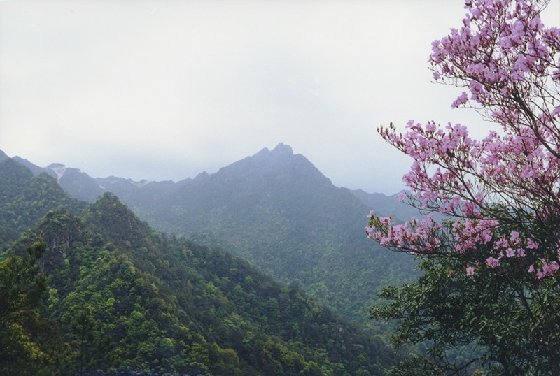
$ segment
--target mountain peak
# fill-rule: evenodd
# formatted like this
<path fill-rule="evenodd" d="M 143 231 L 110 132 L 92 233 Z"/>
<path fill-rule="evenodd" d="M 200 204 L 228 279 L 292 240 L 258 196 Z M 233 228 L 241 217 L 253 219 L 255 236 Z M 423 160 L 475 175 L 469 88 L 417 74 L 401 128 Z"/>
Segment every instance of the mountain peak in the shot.
<path fill-rule="evenodd" d="M 271 152 L 273 153 L 287 155 L 293 155 L 294 153 L 292 148 L 288 145 L 281 143 L 279 143 Z"/>
<path fill-rule="evenodd" d="M 287 184 L 293 184 L 293 181 L 297 181 L 301 184 L 332 184 L 310 161 L 301 154 L 295 154 L 292 148 L 288 145 L 280 143 L 272 149 L 264 148 L 255 154 L 222 168 L 215 174 L 213 174 L 214 177 L 219 175 L 246 179 L 250 176 L 260 180 L 264 180 L 278 184 L 281 182 Z"/>
<path fill-rule="evenodd" d="M 283 143 L 279 143 L 271 150 L 266 147 L 265 147 L 258 152 L 254 155 L 252 156 L 268 156 L 272 155 L 279 156 L 289 156 L 287 157 L 294 155 L 294 152 L 291 146 L 287 145 Z"/>
<path fill-rule="evenodd" d="M 93 224 L 97 228 L 99 232 L 105 235 L 115 243 L 123 245 L 127 242 L 134 244 L 137 239 L 142 239 L 141 233 L 149 230 L 147 224 L 143 222 L 124 204 L 114 195 L 110 192 L 106 192 L 94 203 L 89 208 L 87 218 L 89 223 Z"/>

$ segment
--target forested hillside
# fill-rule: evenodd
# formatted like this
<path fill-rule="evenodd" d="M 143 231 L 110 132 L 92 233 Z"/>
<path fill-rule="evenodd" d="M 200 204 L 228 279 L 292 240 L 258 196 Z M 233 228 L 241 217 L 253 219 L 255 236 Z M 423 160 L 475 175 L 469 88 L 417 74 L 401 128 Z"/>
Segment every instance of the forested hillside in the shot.
<path fill-rule="evenodd" d="M 280 145 L 272 150 L 264 149 L 258 153 L 221 169 L 215 174 L 201 174 L 194 178 L 175 183 L 168 182 L 134 185 L 121 179 L 105 180 L 102 186 L 113 192 L 134 209 L 139 216 L 163 231 L 184 235 L 206 244 L 220 244 L 259 268 L 284 281 L 301 287 L 315 298 L 335 309 L 345 317 L 363 323 L 369 323 L 367 310 L 377 298 L 376 293 L 381 287 L 391 283 L 400 283 L 415 275 L 413 259 L 407 255 L 389 253 L 365 239 L 364 228 L 370 207 L 358 199 L 348 189 L 336 187 L 302 155 L 294 154 L 290 146 Z"/>
<path fill-rule="evenodd" d="M 15 240 L 22 231 L 31 227 L 50 210 L 63 206 L 71 210 L 76 211 L 86 206 L 67 196 L 58 186 L 55 180 L 45 174 L 33 175 L 30 170 L 8 158 L 0 156 L 0 249 L 5 248 L 10 242 Z"/>
<path fill-rule="evenodd" d="M 0 290 L 4 304 L 0 314 L 0 340 L 3 350 L 0 359 L 0 371 L 3 375 L 68 374 L 93 371 L 130 370 L 145 372 L 214 375 L 380 375 L 384 367 L 393 363 L 394 356 L 381 341 L 368 337 L 292 287 L 284 287 L 251 267 L 248 263 L 217 249 L 212 249 L 156 232 L 140 220 L 113 195 L 107 194 L 78 214 L 62 208 L 47 213 L 31 231 L 26 231 L 0 261 Z M 49 194 L 60 208 L 70 201 L 50 177 L 40 177 L 54 187 Z M 14 234 L 24 228 L 2 211 L 2 220 Z M 35 200 L 46 200 L 45 191 L 35 188 Z M 9 163 L 18 170 L 23 167 Z"/>
<path fill-rule="evenodd" d="M 347 319 L 375 327 L 369 318 L 368 310 L 377 299 L 377 292 L 384 286 L 413 279 L 415 275 L 413 258 L 406 255 L 384 252 L 381 247 L 366 240 L 364 230 L 369 210 L 391 214 L 416 212 L 392 197 L 371 195 L 336 187 L 303 155 L 295 154 L 289 146 L 281 144 L 272 150 L 264 149 L 256 154 L 225 167 L 213 174 L 201 173 L 196 178 L 175 182 L 136 182 L 129 179 L 114 177 L 94 179 L 76 169 L 64 168 L 59 165 L 52 165 L 42 171 L 57 177 L 59 185 L 74 197 L 91 201 L 106 191 L 113 192 L 141 218 L 159 230 L 188 237 L 206 245 L 218 245 L 247 260 L 253 265 L 286 283 L 302 288 L 311 296 L 334 309 Z"/>

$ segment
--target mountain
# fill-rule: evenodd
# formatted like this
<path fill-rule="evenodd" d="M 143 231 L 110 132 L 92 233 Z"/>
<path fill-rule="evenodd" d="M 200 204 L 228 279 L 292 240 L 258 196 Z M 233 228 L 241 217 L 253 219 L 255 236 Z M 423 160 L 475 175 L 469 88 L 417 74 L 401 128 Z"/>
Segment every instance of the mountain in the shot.
<path fill-rule="evenodd" d="M 0 370 L 4 375 L 61 374 L 102 374 L 118 372 L 134 374 L 233 375 L 381 375 L 383 367 L 393 364 L 394 355 L 379 341 L 365 335 L 293 287 L 284 287 L 257 271 L 246 262 L 223 251 L 202 246 L 154 231 L 111 194 L 105 194 L 95 203 L 78 212 L 72 212 L 60 207 L 47 213 L 31 231 L 26 231 L 13 247 L 13 251 L 0 257 L 0 294 L 5 304 L 0 311 Z M 28 181 L 31 194 L 22 196 L 21 201 L 29 199 L 31 208 L 46 185 L 33 185 L 34 179 L 42 179 L 50 184 L 49 196 L 60 205 L 75 202 L 64 195 L 52 177 L 45 175 L 34 177 L 28 169 L 8 159 L 0 172 L 1 181 L 10 193 L 17 190 L 10 185 Z M 35 268 L 25 250 L 29 250 L 41 269 Z"/>
<path fill-rule="evenodd" d="M 315 166 L 301 154 L 295 154 L 289 146 L 281 144 L 272 150 L 266 149 L 223 168 L 214 174 L 202 173 L 195 178 L 176 182 L 146 182 L 142 184 L 119 178 L 96 179 L 105 189 L 114 193 L 143 219 L 162 231 L 185 236 L 207 245 L 218 244 L 282 281 L 301 287 L 313 297 L 330 306 L 345 317 L 361 323 L 369 323 L 368 309 L 376 299 L 376 292 L 383 286 L 393 282 L 402 282 L 415 276 L 413 259 L 407 255 L 390 253 L 365 238 L 364 231 L 370 206 L 348 189 L 335 187 Z"/>
<path fill-rule="evenodd" d="M 60 163 L 53 163 L 46 167 L 41 167 L 34 164 L 28 160 L 15 155 L 11 160 L 22 166 L 27 168 L 33 175 L 37 176 L 41 174 L 45 174 L 55 178 L 57 182 L 70 196 L 82 201 L 91 203 L 96 201 L 105 191 L 94 178 L 76 168 L 69 168 Z M 0 150 L 0 162 L 4 159 L 10 159 L 7 155 Z"/>
<path fill-rule="evenodd" d="M 139 182 L 128 179 L 112 176 L 105 178 L 94 178 L 83 172 L 78 168 L 68 167 L 60 163 L 53 163 L 45 167 L 38 166 L 26 159 L 16 156 L 11 159 L 15 162 L 27 168 L 36 176 L 41 174 L 45 174 L 53 177 L 64 191 L 74 198 L 89 203 L 93 203 L 106 192 L 113 191 L 126 192 L 148 184 L 153 184 L 159 187 L 163 187 L 174 182 L 149 182 L 144 180 Z M 10 159 L 7 155 L 0 150 L 0 162 L 3 158 Z"/>
<path fill-rule="evenodd" d="M 16 156 L 12 158 L 13 161 L 29 169 L 33 174 L 34 175 L 38 175 L 42 173 L 53 176 L 53 172 L 51 171 L 47 168 L 42 168 L 34 164 L 28 160 L 20 157 Z"/>
<path fill-rule="evenodd" d="M 63 166 L 56 168 L 52 165 L 48 167 L 57 173 L 57 180 L 59 185 L 67 192 L 71 192 L 71 196 L 86 202 L 93 202 L 104 193 L 104 191 L 95 180 L 85 173 L 76 168 L 67 168 Z"/>
<path fill-rule="evenodd" d="M 414 260 L 408 255 L 390 253 L 365 238 L 364 229 L 370 209 L 400 216 L 416 211 L 399 202 L 395 198 L 336 187 L 303 155 L 294 153 L 291 147 L 281 144 L 270 150 L 266 148 L 253 155 L 223 168 L 214 174 L 202 173 L 192 179 L 159 182 L 137 181 L 112 176 L 107 178 L 92 178 L 76 169 L 68 169 L 61 165 L 51 165 L 47 170 L 58 178 L 58 183 L 72 196 L 91 202 L 104 192 L 113 192 L 141 218 L 159 230 L 187 237 L 207 245 L 219 245 L 282 281 L 302 288 L 313 297 L 334 309 L 344 317 L 363 324 L 371 324 L 368 311 L 381 287 L 393 283 L 401 283 L 416 277 Z"/>

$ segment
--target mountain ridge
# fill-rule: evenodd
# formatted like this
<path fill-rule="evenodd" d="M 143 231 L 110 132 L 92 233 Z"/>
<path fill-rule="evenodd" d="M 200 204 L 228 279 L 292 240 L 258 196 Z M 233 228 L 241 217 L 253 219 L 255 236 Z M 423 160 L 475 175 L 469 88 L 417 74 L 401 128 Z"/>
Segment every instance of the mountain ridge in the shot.
<path fill-rule="evenodd" d="M 11 157 L 16 162 L 28 168 L 36 175 L 44 172 L 56 178 L 64 189 L 73 196 L 88 202 L 93 202 L 106 191 L 110 191 L 109 187 L 115 184 L 128 184 L 137 186 L 141 186 L 149 184 L 162 185 L 184 184 L 191 181 L 235 169 L 238 164 L 246 163 L 248 161 L 272 161 L 278 164 L 287 163 L 293 156 L 302 166 L 307 165 L 313 167 L 308 170 L 330 181 L 327 177 L 322 174 L 306 157 L 301 154 L 294 152 L 291 146 L 283 143 L 279 143 L 272 149 L 265 147 L 256 153 L 222 167 L 216 173 L 210 173 L 203 171 L 192 177 L 176 180 L 150 180 L 144 179 L 138 180 L 112 175 L 104 178 L 94 177 L 91 176 L 79 168 L 69 167 L 62 163 L 52 163 L 45 167 L 41 167 L 24 158 L 17 156 Z M 95 196 L 91 194 L 85 196 L 79 190 L 80 184 L 75 181 L 81 179 L 81 184 L 85 184 L 91 188 L 95 186 Z M 0 149 L 0 161 L 7 158 L 11 158 Z M 74 175 L 71 178 L 65 179 L 67 173 Z M 73 183 L 65 184 L 65 180 L 73 180 Z M 63 174 L 57 172 L 58 169 L 63 169 Z"/>

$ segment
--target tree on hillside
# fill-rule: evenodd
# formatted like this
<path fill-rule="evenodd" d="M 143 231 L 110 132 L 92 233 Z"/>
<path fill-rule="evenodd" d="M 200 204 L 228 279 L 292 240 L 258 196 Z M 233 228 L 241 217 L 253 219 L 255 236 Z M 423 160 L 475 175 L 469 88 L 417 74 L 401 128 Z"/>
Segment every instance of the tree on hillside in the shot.
<path fill-rule="evenodd" d="M 53 374 L 53 367 L 62 351 L 58 330 L 53 323 L 44 318 L 41 311 L 42 299 L 46 292 L 46 280 L 35 263 L 45 251 L 45 243 L 34 243 L 28 249 L 29 255 L 25 257 L 12 255 L 0 260 L 0 375 L 46 375 Z"/>
<path fill-rule="evenodd" d="M 465 0 L 466 14 L 459 29 L 452 29 L 449 35 L 433 42 L 430 59 L 434 80 L 465 89 L 452 103 L 452 107 L 473 107 L 494 126 L 482 141 L 471 138 L 466 127 L 459 124 L 438 125 L 434 121 L 423 124 L 410 121 L 403 135 L 392 125 L 378 130 L 385 140 L 414 160 L 411 169 L 403 178 L 411 191 L 407 199 L 415 206 L 432 214 L 421 220 L 412 219 L 404 224 L 394 224 L 390 218 L 377 216 L 373 212 L 366 230 L 369 237 L 394 250 L 419 254 L 424 275 L 415 283 L 386 289 L 381 295 L 388 302 L 371 309 L 375 318 L 400 319 L 395 338 L 396 344 L 411 343 L 427 348 L 392 371 L 394 375 L 425 374 L 470 374 L 477 368 L 488 374 L 515 375 L 560 375 L 560 210 L 560 28 L 546 28 L 539 17 L 547 2 L 520 0 Z"/>

